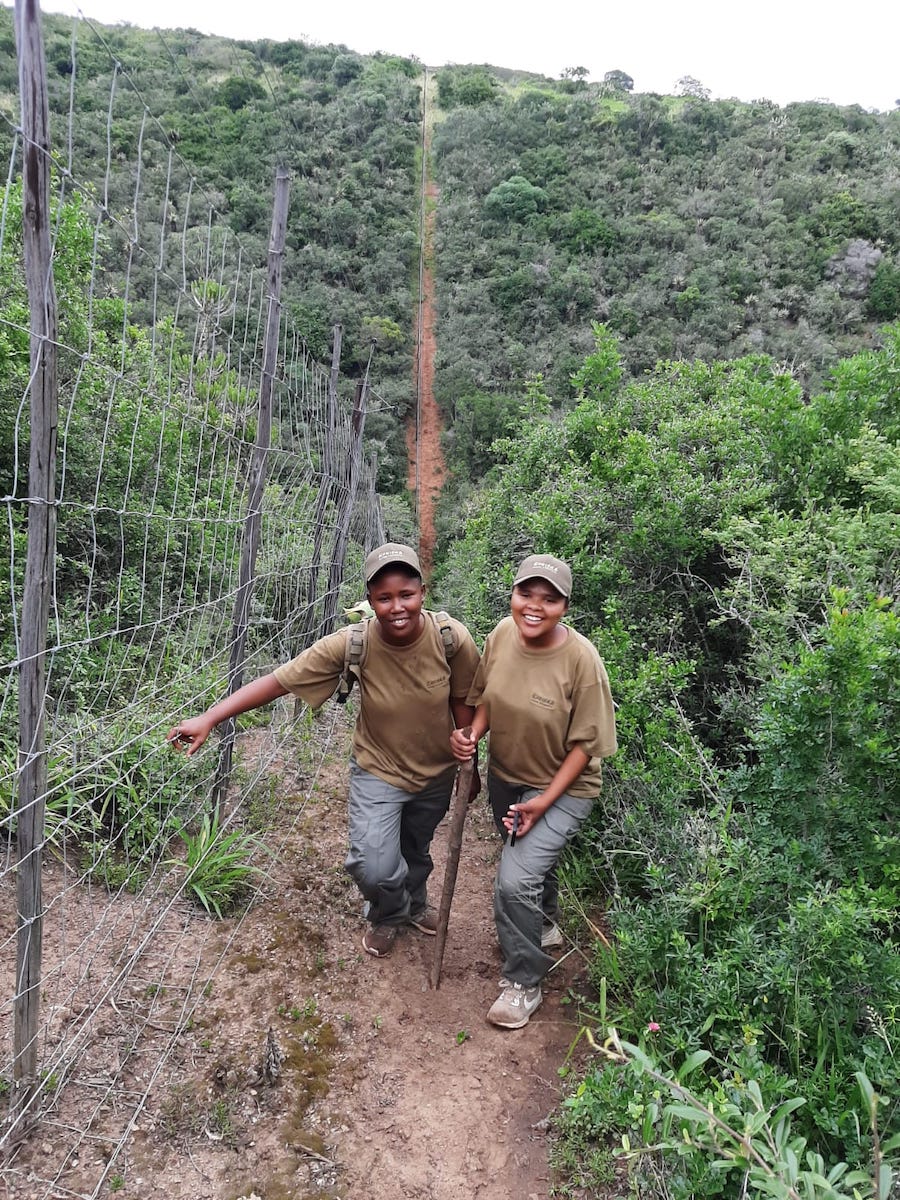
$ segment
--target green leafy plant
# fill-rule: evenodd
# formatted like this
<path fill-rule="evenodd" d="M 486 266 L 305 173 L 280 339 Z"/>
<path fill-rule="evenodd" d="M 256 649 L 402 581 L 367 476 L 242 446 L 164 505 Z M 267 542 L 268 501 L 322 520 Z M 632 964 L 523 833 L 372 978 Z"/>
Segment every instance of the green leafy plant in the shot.
<path fill-rule="evenodd" d="M 302 1005 L 292 1005 L 289 1010 L 285 1005 L 280 1005 L 278 1009 L 279 1015 L 288 1015 L 292 1021 L 309 1020 L 317 1014 L 317 1001 L 315 997 L 307 997 L 304 1001 Z"/>
<path fill-rule="evenodd" d="M 792 1117 L 807 1104 L 806 1098 L 791 1094 L 790 1080 L 782 1083 L 773 1092 L 768 1084 L 751 1076 L 717 1071 L 713 1056 L 703 1049 L 683 1057 L 676 1067 L 658 1067 L 654 1055 L 643 1046 L 622 1041 L 614 1028 L 601 1046 L 586 1028 L 583 1035 L 608 1063 L 606 1068 L 589 1076 L 565 1103 L 561 1124 L 564 1157 L 579 1147 L 583 1156 L 617 1136 L 621 1154 L 630 1164 L 633 1185 L 641 1195 L 661 1194 L 680 1200 L 735 1194 L 772 1196 L 782 1200 L 889 1200 L 894 1174 L 891 1158 L 900 1148 L 900 1134 L 880 1142 L 878 1121 L 887 1101 L 877 1094 L 864 1071 L 855 1076 L 862 1104 L 857 1106 L 858 1137 L 870 1161 L 864 1169 L 841 1161 L 827 1162 L 796 1129 Z"/>
<path fill-rule="evenodd" d="M 230 1146 L 234 1133 L 234 1125 L 230 1106 L 226 1097 L 215 1100 L 208 1113 L 206 1127 L 208 1135 L 213 1141 L 223 1141 Z"/>
<path fill-rule="evenodd" d="M 198 832 L 192 834 L 179 827 L 179 834 L 186 848 L 186 868 L 185 887 L 210 915 L 223 916 L 245 900 L 254 882 L 261 874 L 260 870 L 250 862 L 250 856 L 260 847 L 256 839 L 240 830 L 222 832 L 218 816 L 203 815 Z M 169 861 L 180 864 L 180 860 Z"/>
<path fill-rule="evenodd" d="M 81 841 L 89 838 L 99 829 L 99 821 L 96 815 L 78 794 L 67 778 L 67 753 L 65 748 L 58 748 L 48 756 L 48 790 L 45 800 L 44 835 L 47 844 L 55 854 L 60 854 L 65 840 Z M 12 835 L 16 828 L 16 816 L 13 810 L 14 799 L 13 782 L 15 772 L 16 750 L 12 738 L 4 736 L 0 738 L 0 762 L 3 766 L 0 776 L 0 827 Z"/>

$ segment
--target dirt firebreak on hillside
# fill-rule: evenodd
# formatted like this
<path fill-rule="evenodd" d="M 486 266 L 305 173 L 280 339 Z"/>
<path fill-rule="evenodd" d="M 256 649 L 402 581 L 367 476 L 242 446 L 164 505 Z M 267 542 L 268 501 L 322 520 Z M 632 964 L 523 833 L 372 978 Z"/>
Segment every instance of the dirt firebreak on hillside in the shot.
<path fill-rule="evenodd" d="M 426 577 L 431 572 L 436 538 L 435 525 L 435 505 L 444 481 L 446 469 L 441 442 L 442 420 L 433 389 L 436 348 L 436 314 L 434 274 L 430 249 L 433 244 L 435 212 L 438 194 L 437 186 L 431 181 L 426 186 L 426 202 L 424 224 L 425 252 L 422 273 L 422 295 L 418 310 L 417 342 L 419 359 L 416 366 L 418 400 L 416 418 L 407 428 L 407 448 L 409 460 L 408 489 L 416 494 L 419 530 L 419 554 Z"/>

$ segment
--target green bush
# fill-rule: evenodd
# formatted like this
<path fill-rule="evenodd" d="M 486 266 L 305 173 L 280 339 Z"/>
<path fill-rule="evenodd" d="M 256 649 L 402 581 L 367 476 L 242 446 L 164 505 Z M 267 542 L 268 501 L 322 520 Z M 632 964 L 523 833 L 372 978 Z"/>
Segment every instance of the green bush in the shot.
<path fill-rule="evenodd" d="M 446 68 L 437 73 L 438 101 L 442 108 L 449 109 L 460 107 L 476 108 L 483 104 L 492 102 L 497 98 L 498 80 L 484 68 L 463 66 Z"/>
<path fill-rule="evenodd" d="M 608 1065 L 590 1072 L 564 1102 L 557 1123 L 559 1138 L 553 1159 L 590 1186 L 598 1183 L 594 1163 L 606 1164 L 599 1151 L 618 1133 L 618 1156 L 628 1164 L 629 1195 L 666 1197 L 670 1200 L 702 1200 L 707 1197 L 765 1195 L 784 1200 L 889 1200 L 900 1136 L 883 1139 L 880 1123 L 889 1102 L 862 1071 L 856 1072 L 847 1114 L 855 1131 L 856 1158 L 865 1164 L 854 1169 L 850 1161 L 827 1162 L 797 1129 L 797 1118 L 806 1105 L 793 1080 L 773 1074 L 753 1053 L 745 1053 L 732 1064 L 721 1064 L 705 1050 L 686 1055 L 666 1053 L 663 1032 L 654 1021 L 636 1044 L 621 1041 L 614 1029 L 601 1047 L 587 1034 Z"/>
<path fill-rule="evenodd" d="M 867 305 L 870 313 L 877 320 L 891 321 L 900 317 L 900 267 L 884 257 L 878 264 L 868 292 Z"/>
<path fill-rule="evenodd" d="M 617 709 L 620 750 L 604 767 L 604 789 L 590 821 L 562 867 L 573 915 L 605 904 L 608 941 L 596 938 L 589 973 L 601 1001 L 585 1001 L 584 1016 L 602 1025 L 608 1017 L 633 1041 L 653 1022 L 661 1026 L 673 1062 L 701 1053 L 714 1056 L 720 1081 L 702 1086 L 725 1104 L 747 1105 L 746 1079 L 757 1080 L 768 1113 L 787 1098 L 805 1097 L 791 1117 L 791 1140 L 830 1174 L 843 1162 L 861 1170 L 871 1153 L 867 1134 L 860 1136 L 854 1074 L 863 1071 L 884 1098 L 900 1095 L 897 1044 L 900 987 L 897 796 L 900 650 L 898 646 L 896 514 L 900 506 L 900 459 L 896 445 L 897 329 L 886 329 L 884 349 L 840 363 L 824 392 L 806 399 L 793 379 L 759 356 L 728 364 L 662 363 L 643 381 L 626 381 L 614 339 L 596 326 L 595 349 L 572 379 L 580 403 L 567 415 L 540 410 L 498 444 L 490 480 L 471 497 L 465 535 L 449 552 L 441 580 L 479 633 L 506 612 L 514 563 L 535 548 L 570 561 L 576 582 L 568 619 L 595 642 L 607 665 Z M 665 1182 L 642 1179 L 641 1196 L 735 1195 L 736 1180 L 699 1153 L 692 1166 L 666 1164 Z M 577 1109 L 578 1139 L 632 1131 L 631 1098 L 607 1080 Z M 879 1112 L 886 1139 L 900 1131 L 900 1107 L 892 1098 Z"/>

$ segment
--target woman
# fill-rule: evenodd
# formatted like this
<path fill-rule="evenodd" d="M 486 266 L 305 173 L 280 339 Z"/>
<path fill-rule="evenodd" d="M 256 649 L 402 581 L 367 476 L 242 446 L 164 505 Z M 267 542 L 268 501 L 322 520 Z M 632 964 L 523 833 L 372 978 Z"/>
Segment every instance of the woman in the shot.
<path fill-rule="evenodd" d="M 503 849 L 494 890 L 494 914 L 504 961 L 500 995 L 487 1014 L 489 1022 L 511 1030 L 525 1025 L 542 1001 L 541 981 L 554 961 L 545 951 L 555 930 L 555 868 L 562 850 L 587 817 L 601 787 L 601 760 L 616 752 L 614 708 L 605 667 L 591 642 L 561 622 L 569 607 L 573 579 L 567 563 L 548 555 L 531 555 L 522 562 L 515 577 L 510 612 L 489 635 L 467 701 L 476 707 L 469 736 L 459 727 L 450 735 L 454 757 L 463 762 L 475 753 L 478 740 L 490 730 L 488 787 L 497 828 L 510 835 Z"/>
<path fill-rule="evenodd" d="M 366 598 L 373 611 L 350 764 L 349 851 L 344 865 L 365 897 L 368 928 L 362 940 L 363 949 L 375 958 L 389 956 L 400 927 L 408 923 L 429 936 L 436 933 L 436 912 L 427 902 L 426 884 L 433 867 L 429 848 L 436 827 L 448 809 L 456 768 L 446 742 L 454 723 L 468 724 L 472 711 L 465 701 L 478 661 L 478 651 L 466 627 L 450 618 L 455 650 L 450 660 L 436 621 L 424 609 L 425 590 L 418 556 L 409 546 L 389 542 L 370 552 L 365 563 Z M 332 696 L 345 668 L 347 627 L 317 641 L 293 660 L 242 687 L 200 715 L 180 722 L 168 734 L 169 743 L 193 756 L 218 723 L 290 693 L 316 708 Z"/>

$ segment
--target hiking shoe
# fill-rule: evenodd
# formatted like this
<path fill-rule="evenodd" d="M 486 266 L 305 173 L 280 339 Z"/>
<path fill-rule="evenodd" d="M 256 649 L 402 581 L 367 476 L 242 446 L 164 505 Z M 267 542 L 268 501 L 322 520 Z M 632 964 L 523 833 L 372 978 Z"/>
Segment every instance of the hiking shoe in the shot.
<path fill-rule="evenodd" d="M 545 950 L 557 948 L 562 946 L 564 941 L 562 932 L 556 923 L 545 919 L 542 926 L 541 937 L 541 949 Z"/>
<path fill-rule="evenodd" d="M 397 936 L 397 925 L 380 924 L 371 926 L 365 934 L 362 940 L 363 949 L 369 954 L 376 957 L 385 957 L 390 954 Z"/>
<path fill-rule="evenodd" d="M 502 1028 L 515 1029 L 524 1026 L 542 1002 L 542 993 L 539 985 L 529 988 L 514 982 L 505 987 L 488 1012 L 487 1019 L 493 1024 Z"/>
<path fill-rule="evenodd" d="M 432 906 L 427 904 L 422 908 L 410 913 L 408 920 L 409 924 L 426 935 L 435 936 L 437 931 L 438 917 L 438 911 Z"/>

